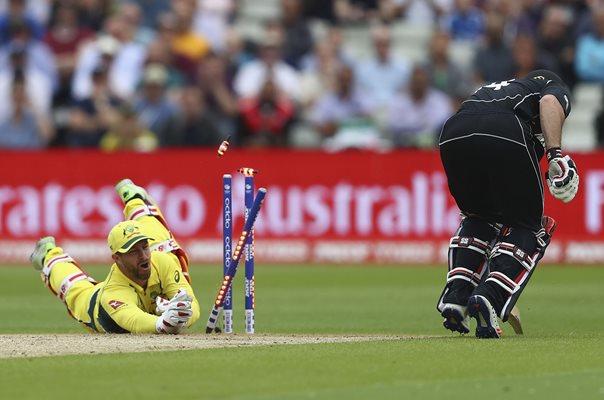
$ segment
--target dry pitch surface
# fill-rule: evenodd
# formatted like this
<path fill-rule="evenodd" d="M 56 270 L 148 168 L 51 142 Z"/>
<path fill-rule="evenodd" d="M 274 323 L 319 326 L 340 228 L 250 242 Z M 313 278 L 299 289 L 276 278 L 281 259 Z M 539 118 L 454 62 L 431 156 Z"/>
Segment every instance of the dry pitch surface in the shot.
<path fill-rule="evenodd" d="M 152 351 L 184 350 L 231 347 L 266 346 L 329 343 L 416 339 L 421 337 L 403 336 L 322 336 L 281 335 L 211 335 L 197 334 L 173 335 L 123 335 L 65 334 L 15 334 L 13 335 L 0 335 L 0 358 L 36 357 L 82 354 L 125 353 Z"/>

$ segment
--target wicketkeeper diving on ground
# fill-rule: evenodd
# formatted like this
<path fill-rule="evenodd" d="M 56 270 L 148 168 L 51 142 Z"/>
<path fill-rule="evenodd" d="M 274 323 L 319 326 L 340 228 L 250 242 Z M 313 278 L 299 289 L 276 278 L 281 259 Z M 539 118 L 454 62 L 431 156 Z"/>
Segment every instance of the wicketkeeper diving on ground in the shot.
<path fill-rule="evenodd" d="M 505 322 L 547 248 L 556 224 L 553 218 L 544 215 L 544 187 L 539 162 L 545 152 L 548 161 L 547 186 L 554 197 L 565 202 L 571 201 L 578 191 L 579 175 L 573 160 L 562 152 L 561 145 L 562 127 L 571 109 L 569 90 L 559 77 L 550 71 L 536 70 L 523 78 L 485 85 L 463 102 L 460 110 L 445 123 L 439 141 L 440 152 L 450 191 L 463 215 L 460 226 L 450 242 L 447 282 L 437 307 L 444 319 L 444 326 L 453 331 L 468 333 L 470 316 L 477 321 L 476 336 L 480 338 L 499 338 L 501 334 L 498 318 Z"/>
<path fill-rule="evenodd" d="M 90 331 L 104 333 L 163 333 L 176 334 L 192 324 L 199 318 L 200 310 L 198 302 L 191 287 L 188 272 L 188 258 L 173 237 L 161 212 L 144 189 L 126 179 L 116 184 L 116 190 L 125 204 L 124 215 L 126 219 L 112 228 L 108 236 L 108 243 L 114 262 L 106 279 L 98 283 L 82 270 L 75 260 L 56 245 L 53 237 L 46 237 L 39 240 L 30 259 L 35 268 L 40 271 L 45 284 L 66 306 L 69 314 Z"/>

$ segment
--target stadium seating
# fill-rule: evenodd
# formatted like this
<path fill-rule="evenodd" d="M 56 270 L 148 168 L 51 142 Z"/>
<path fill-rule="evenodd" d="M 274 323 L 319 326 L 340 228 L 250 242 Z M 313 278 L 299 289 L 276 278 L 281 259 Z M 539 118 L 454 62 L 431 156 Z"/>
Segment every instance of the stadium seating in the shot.
<path fill-rule="evenodd" d="M 563 144 L 567 150 L 576 151 L 585 151 L 593 149 L 595 145 L 595 136 L 594 119 L 596 114 L 600 108 L 602 103 L 602 89 L 601 85 L 592 83 L 578 83 L 574 89 L 574 99 L 572 111 L 564 127 Z"/>
<path fill-rule="evenodd" d="M 573 109 L 564 128 L 564 147 L 572 151 L 585 151 L 595 148 L 595 136 L 594 119 L 602 103 L 602 88 L 599 84 L 587 83 L 580 83 L 575 87 Z M 395 53 L 407 58 L 411 62 L 419 62 L 425 57 L 432 27 L 424 25 L 396 23 L 391 25 L 393 42 Z M 240 0 L 240 8 L 236 26 L 244 37 L 254 40 L 262 37 L 262 21 L 280 17 L 279 0 Z M 370 56 L 372 49 L 370 27 L 358 25 L 344 28 L 344 51 L 355 59 L 360 59 Z M 475 47 L 465 42 L 451 42 L 451 57 L 463 66 L 471 68 Z M 325 23 L 318 21 L 312 21 L 311 27 L 316 37 L 321 38 L 327 29 Z M 309 138 L 307 128 L 303 125 L 296 129 L 302 131 L 299 138 Z M 301 139 L 297 144 L 301 147 L 313 146 L 315 139 L 308 143 Z"/>

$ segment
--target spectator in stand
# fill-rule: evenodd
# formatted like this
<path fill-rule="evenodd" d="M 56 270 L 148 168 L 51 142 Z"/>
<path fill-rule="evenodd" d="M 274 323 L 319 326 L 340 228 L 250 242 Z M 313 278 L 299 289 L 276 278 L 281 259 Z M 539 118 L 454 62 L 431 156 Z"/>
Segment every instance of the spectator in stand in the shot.
<path fill-rule="evenodd" d="M 36 109 L 32 107 L 26 88 L 25 81 L 25 76 L 22 71 L 17 71 L 12 82 L 10 97 L 4 97 L 5 100 L 9 100 L 8 113 L 3 113 L 0 117 L 0 149 L 37 149 L 45 147 L 52 138 L 54 133 L 49 115 L 40 114 Z"/>
<path fill-rule="evenodd" d="M 238 100 L 235 95 L 228 77 L 226 62 L 223 56 L 211 52 L 199 65 L 198 74 L 198 85 L 201 90 L 204 104 L 207 109 L 208 113 L 212 115 L 214 120 L 217 125 L 222 137 L 227 137 L 235 134 L 235 120 L 239 110 Z"/>
<path fill-rule="evenodd" d="M 587 33 L 579 37 L 577 44 L 576 61 L 576 70 L 579 80 L 586 81 L 604 83 L 604 4 L 598 8 L 594 9 L 592 16 L 593 20 L 593 32 Z"/>
<path fill-rule="evenodd" d="M 304 9 L 303 13 L 306 18 L 313 19 L 318 19 L 326 22 L 330 24 L 336 23 L 335 6 L 334 4 L 335 0 L 304 0 L 302 3 Z"/>
<path fill-rule="evenodd" d="M 24 9 L 24 13 L 19 15 L 25 15 L 31 18 L 44 27 L 50 19 L 52 8 L 56 2 L 62 0 L 25 0 L 23 3 L 25 4 Z M 11 0 L 0 0 L 0 14 L 8 14 L 11 6 Z"/>
<path fill-rule="evenodd" d="M 380 3 L 380 14 L 385 21 L 394 21 L 402 19 L 406 23 L 417 25 L 433 25 L 437 23 L 441 17 L 450 12 L 453 6 L 453 0 L 382 0 Z"/>
<path fill-rule="evenodd" d="M 424 67 L 430 79 L 431 85 L 435 88 L 447 94 L 452 99 L 453 108 L 457 109 L 461 102 L 471 94 L 473 90 L 471 79 L 469 72 L 449 57 L 450 41 L 450 37 L 447 32 L 440 30 L 435 30 L 430 40 L 429 54 L 428 59 Z"/>
<path fill-rule="evenodd" d="M 300 101 L 304 109 L 311 108 L 322 93 L 333 91 L 338 70 L 341 63 L 333 47 L 329 41 L 320 41 L 315 45 L 314 56 L 311 63 L 308 63 L 308 67 L 303 70 L 301 76 L 301 90 Z"/>
<path fill-rule="evenodd" d="M 387 126 L 394 144 L 399 147 L 434 147 L 438 134 L 444 123 L 454 112 L 449 97 L 444 93 L 431 86 L 429 74 L 421 65 L 413 68 L 408 90 L 404 91 L 400 96 L 391 102 L 388 115 Z"/>
<path fill-rule="evenodd" d="M 207 39 L 210 43 L 213 51 L 218 53 L 222 53 L 226 45 L 226 40 L 230 26 L 234 19 L 237 11 L 238 0 L 197 0 L 197 9 L 193 24 L 194 31 Z"/>
<path fill-rule="evenodd" d="M 0 116 L 5 116 L 10 114 L 11 102 L 6 100 L 12 98 L 14 92 L 12 87 L 16 74 L 24 75 L 23 83 L 27 94 L 28 104 L 32 109 L 36 115 L 51 115 L 51 110 L 53 90 L 53 82 L 46 73 L 33 62 L 32 63 L 31 58 L 34 54 L 24 45 L 14 45 L 5 46 L 1 51 L 3 61 L 0 65 L 0 97 L 5 100 L 0 103 Z M 53 58 L 51 57 L 46 61 L 52 63 Z"/>
<path fill-rule="evenodd" d="M 147 47 L 147 54 L 145 62 L 146 67 L 152 64 L 162 65 L 166 72 L 166 76 L 165 89 L 169 98 L 174 98 L 178 97 L 180 89 L 187 83 L 187 80 L 183 73 L 174 65 L 174 56 L 172 52 L 170 44 L 165 42 L 163 39 L 158 37 Z"/>
<path fill-rule="evenodd" d="M 518 79 L 527 76 L 532 70 L 545 69 L 550 70 L 555 67 L 555 60 L 548 59 L 546 55 L 540 54 L 539 49 L 537 49 L 535 41 L 532 36 L 522 34 L 517 36 L 513 43 L 512 52 L 513 50 L 513 59 L 514 71 L 513 76 Z"/>
<path fill-rule="evenodd" d="M 225 73 L 230 87 L 234 87 L 234 79 L 239 70 L 243 65 L 256 60 L 257 56 L 257 51 L 255 43 L 252 44 L 250 41 L 245 42 L 240 33 L 235 29 L 231 29 L 227 34 L 224 52 L 221 54 L 224 60 L 226 69 Z"/>
<path fill-rule="evenodd" d="M 517 34 L 524 34 L 533 36 L 537 33 L 543 5 L 541 0 L 519 0 L 520 9 L 515 19 L 516 30 Z"/>
<path fill-rule="evenodd" d="M 236 94 L 242 98 L 247 98 L 256 97 L 261 91 L 270 76 L 281 93 L 295 100 L 299 99 L 300 89 L 300 78 L 298 72 L 282 60 L 280 51 L 281 43 L 281 38 L 274 32 L 271 34 L 266 34 L 260 44 L 259 57 L 255 60 L 242 65 L 235 77 L 234 82 L 234 89 Z"/>
<path fill-rule="evenodd" d="M 204 58 L 211 50 L 210 43 L 204 36 L 194 31 L 193 23 L 197 8 L 196 0 L 173 0 L 172 5 L 173 12 L 176 19 L 175 35 L 172 44 L 173 50 L 176 54 L 184 57 L 195 63 Z"/>
<path fill-rule="evenodd" d="M 184 83 L 188 84 L 194 81 L 197 63 L 184 55 L 175 52 L 174 47 L 174 43 L 177 33 L 177 28 L 178 20 L 172 11 L 159 16 L 157 33 L 155 41 L 152 45 L 154 46 L 158 41 L 162 46 L 170 65 L 177 73 L 182 78 Z"/>
<path fill-rule="evenodd" d="M 94 72 L 104 70 L 110 73 L 120 47 L 119 41 L 113 36 L 103 34 L 98 36 L 94 41 L 83 46 L 77 57 L 72 84 L 72 98 L 77 100 L 90 97 L 92 93 L 94 81 Z"/>
<path fill-rule="evenodd" d="M 594 7 L 592 11 L 592 25 L 594 28 L 593 32 L 582 35 L 579 39 L 577 44 L 576 63 L 576 69 L 578 78 L 583 81 L 594 82 L 604 84 L 604 4 L 598 7 Z M 602 108 L 595 119 L 596 139 L 597 146 L 601 148 L 604 147 L 604 94 L 601 103 Z"/>
<path fill-rule="evenodd" d="M 79 8 L 79 20 L 82 25 L 94 31 L 98 32 L 103 29 L 105 21 L 110 14 L 111 8 L 114 4 L 114 0 L 76 0 Z"/>
<path fill-rule="evenodd" d="M 183 22 L 188 17 L 178 17 L 174 11 L 160 15 L 158 19 L 158 31 L 157 39 L 165 43 L 169 44 L 171 50 L 173 65 L 184 77 L 187 84 L 195 83 L 198 63 L 209 53 L 210 49 L 209 42 L 187 28 L 182 26 Z M 185 3 L 174 3 L 173 6 L 187 9 Z M 185 4 L 185 6 L 177 6 L 177 4 Z M 183 14 L 187 11 L 181 11 Z"/>
<path fill-rule="evenodd" d="M 128 1 L 120 4 L 117 9 L 117 17 L 121 19 L 126 27 L 132 30 L 131 36 L 134 42 L 147 46 L 151 43 L 155 35 L 155 31 L 152 29 L 143 25 L 141 5 Z"/>
<path fill-rule="evenodd" d="M 497 0 L 495 1 L 487 1 L 483 7 L 486 14 L 494 13 L 500 16 L 504 20 L 503 37 L 503 41 L 511 46 L 515 39 L 518 35 L 529 36 L 533 36 L 536 34 L 538 23 L 543 5 L 541 0 Z"/>
<path fill-rule="evenodd" d="M 477 49 L 473 63 L 474 67 L 474 79 L 477 88 L 486 82 L 497 82 L 509 79 L 514 69 L 511 49 L 503 40 L 503 31 L 505 22 L 500 15 L 493 13 L 489 13 L 486 18 L 485 31 L 485 39 L 484 44 Z"/>
<path fill-rule="evenodd" d="M 249 147 L 266 147 L 283 146 L 287 145 L 291 126 L 294 121 L 295 115 L 295 107 L 292 101 L 286 96 L 279 92 L 273 80 L 269 77 L 264 83 L 258 96 L 241 99 L 240 113 L 237 132 L 238 132 L 238 141 L 243 145 Z"/>
<path fill-rule="evenodd" d="M 163 14 L 169 12 L 171 8 L 171 0 L 120 0 L 123 1 L 127 1 L 138 5 L 141 11 L 141 25 L 147 28 L 154 29 L 157 27 L 158 18 Z"/>
<path fill-rule="evenodd" d="M 375 20 L 379 14 L 379 0 L 334 0 L 334 10 L 338 21 L 344 24 L 363 24 Z"/>
<path fill-rule="evenodd" d="M 58 83 L 58 78 L 55 59 L 50 49 L 42 42 L 32 36 L 29 26 L 24 19 L 16 17 L 9 22 L 9 29 L 10 33 L 9 42 L 5 45 L 0 47 L 0 68 L 4 68 L 13 49 L 22 48 L 27 52 L 26 56 L 27 68 L 35 69 L 46 75 L 48 79 L 52 82 L 52 90 L 54 91 Z"/>
<path fill-rule="evenodd" d="M 367 98 L 362 92 L 355 88 L 354 81 L 354 70 L 349 65 L 343 65 L 338 69 L 335 90 L 326 92 L 319 97 L 309 114 L 309 123 L 323 136 L 323 146 L 328 150 L 334 151 L 350 148 L 378 149 L 384 145 L 379 131 L 376 127 L 371 114 L 372 109 Z"/>
<path fill-rule="evenodd" d="M 214 120 L 212 114 L 206 110 L 202 92 L 197 86 L 187 86 L 182 90 L 180 106 L 182 113 L 175 122 L 175 126 L 173 130 L 164 132 L 160 138 L 160 142 L 163 147 L 214 147 L 219 145 L 226 137 L 221 136 L 218 126 Z"/>
<path fill-rule="evenodd" d="M 544 9 L 536 40 L 538 48 L 549 58 L 557 61 L 557 66 L 552 72 L 557 73 L 560 77 L 568 86 L 572 90 L 576 82 L 576 76 L 574 63 L 575 55 L 575 38 L 573 34 L 573 15 L 571 9 L 563 5 L 549 4 Z"/>
<path fill-rule="evenodd" d="M 355 62 L 352 57 L 345 53 L 343 46 L 344 38 L 341 25 L 332 25 L 328 27 L 324 37 L 317 41 L 317 44 L 324 44 L 331 48 L 331 51 L 340 64 L 344 64 L 353 65 Z M 315 46 L 312 53 L 306 56 L 302 62 L 301 67 L 302 71 L 315 70 L 318 68 L 318 55 L 316 52 L 317 46 Z"/>
<path fill-rule="evenodd" d="M 53 104 L 56 108 L 68 105 L 71 101 L 71 84 L 75 68 L 77 55 L 80 50 L 81 46 L 94 38 L 94 34 L 90 29 L 80 26 L 78 19 L 78 10 L 73 1 L 63 1 L 56 3 L 53 13 L 49 28 L 44 37 L 44 41 L 55 56 L 58 72 L 58 88 L 55 94 Z"/>
<path fill-rule="evenodd" d="M 360 91 L 364 94 L 373 105 L 376 115 L 381 115 L 383 111 L 390 102 L 403 88 L 408 81 L 410 73 L 410 67 L 408 61 L 398 56 L 392 51 L 390 30 L 385 26 L 378 26 L 372 29 L 371 34 L 374 56 L 358 63 L 355 70 L 356 82 Z"/>
<path fill-rule="evenodd" d="M 143 127 L 154 133 L 158 137 L 164 136 L 174 128 L 174 120 L 179 112 L 177 104 L 166 96 L 166 86 L 168 77 L 168 73 L 165 67 L 160 64 L 148 64 L 144 71 L 140 89 L 133 105 L 135 111 L 139 116 L 139 120 Z"/>
<path fill-rule="evenodd" d="M 101 65 L 109 68 L 109 85 L 114 93 L 124 99 L 131 98 L 134 94 L 141 75 L 146 57 L 146 47 L 134 41 L 135 28 L 128 25 L 124 19 L 118 16 L 107 18 L 105 25 L 105 34 L 99 36 L 96 41 L 83 48 L 78 58 L 72 86 L 74 98 L 79 99 L 89 97 L 91 93 L 91 74 L 93 70 Z"/>
<path fill-rule="evenodd" d="M 302 10 L 302 0 L 281 0 L 282 27 L 284 31 L 284 40 L 282 46 L 282 52 L 284 61 L 297 69 L 301 69 L 301 63 L 304 57 L 308 55 L 312 50 L 314 41 L 308 21 L 304 18 Z"/>
<path fill-rule="evenodd" d="M 601 5 L 601 0 L 558 0 L 550 2 L 559 4 L 568 8 L 572 15 L 573 25 L 572 30 L 574 36 L 579 32 L 576 29 L 579 18 L 584 12 L 588 11 L 594 7 Z"/>
<path fill-rule="evenodd" d="M 40 21 L 33 16 L 27 9 L 27 0 L 7 0 L 8 3 L 6 11 L 0 15 L 0 45 L 6 45 L 10 40 L 12 35 L 11 28 L 12 21 L 21 21 L 25 25 L 33 40 L 41 40 L 44 34 L 45 28 L 42 21 Z"/>
<path fill-rule="evenodd" d="M 93 71 L 92 78 L 92 89 L 89 97 L 75 101 L 69 113 L 68 126 L 65 142 L 68 147 L 98 147 L 101 137 L 115 122 L 117 118 L 117 108 L 120 104 L 120 100 L 111 90 L 108 84 L 108 66 L 99 66 Z"/>
<path fill-rule="evenodd" d="M 159 143 L 157 137 L 140 123 L 136 112 L 132 106 L 128 102 L 124 102 L 118 107 L 117 117 L 114 124 L 103 136 L 100 142 L 100 149 L 107 151 L 118 151 L 122 150 L 144 152 L 150 152 L 157 148 Z"/>
<path fill-rule="evenodd" d="M 601 8 L 604 4 L 601 0 L 583 0 L 584 8 L 581 10 L 576 12 L 575 16 L 574 31 L 575 36 L 578 38 L 589 33 L 593 33 L 595 29 L 595 25 L 594 15 L 600 7 Z"/>
<path fill-rule="evenodd" d="M 147 52 L 146 45 L 137 41 L 137 34 L 139 27 L 131 23 L 131 18 L 126 15 L 115 14 L 106 19 L 105 26 L 105 31 L 111 36 L 116 38 L 119 42 L 119 47 L 110 77 L 110 82 L 114 88 L 115 92 L 123 98 L 130 99 L 135 91 L 144 67 Z"/>
<path fill-rule="evenodd" d="M 451 12 L 443 16 L 440 23 L 442 29 L 450 33 L 453 40 L 476 42 L 480 41 L 483 33 L 485 24 L 483 11 L 474 5 L 474 0 L 455 0 L 455 5 Z"/>

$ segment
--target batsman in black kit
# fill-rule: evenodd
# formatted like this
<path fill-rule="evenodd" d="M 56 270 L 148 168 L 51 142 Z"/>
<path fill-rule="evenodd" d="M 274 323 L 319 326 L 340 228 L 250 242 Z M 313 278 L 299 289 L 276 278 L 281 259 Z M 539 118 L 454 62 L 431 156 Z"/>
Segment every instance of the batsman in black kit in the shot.
<path fill-rule="evenodd" d="M 440 156 L 448 179 L 449 189 L 462 213 L 462 222 L 450 242 L 447 282 L 437 307 L 444 319 L 444 327 L 462 333 L 469 333 L 470 317 L 477 320 L 476 337 L 481 338 L 499 338 L 501 334 L 498 318 L 505 322 L 549 244 L 556 223 L 553 218 L 544 215 L 544 187 L 539 162 L 545 152 L 549 165 L 545 175 L 551 195 L 565 202 L 570 202 L 578 191 L 579 178 L 575 164 L 568 155 L 563 155 L 561 148 L 562 126 L 571 109 L 569 90 L 557 75 L 547 70 L 536 70 L 521 79 L 492 83 L 479 89 L 462 104 L 458 112 L 445 123 L 439 139 Z"/>

